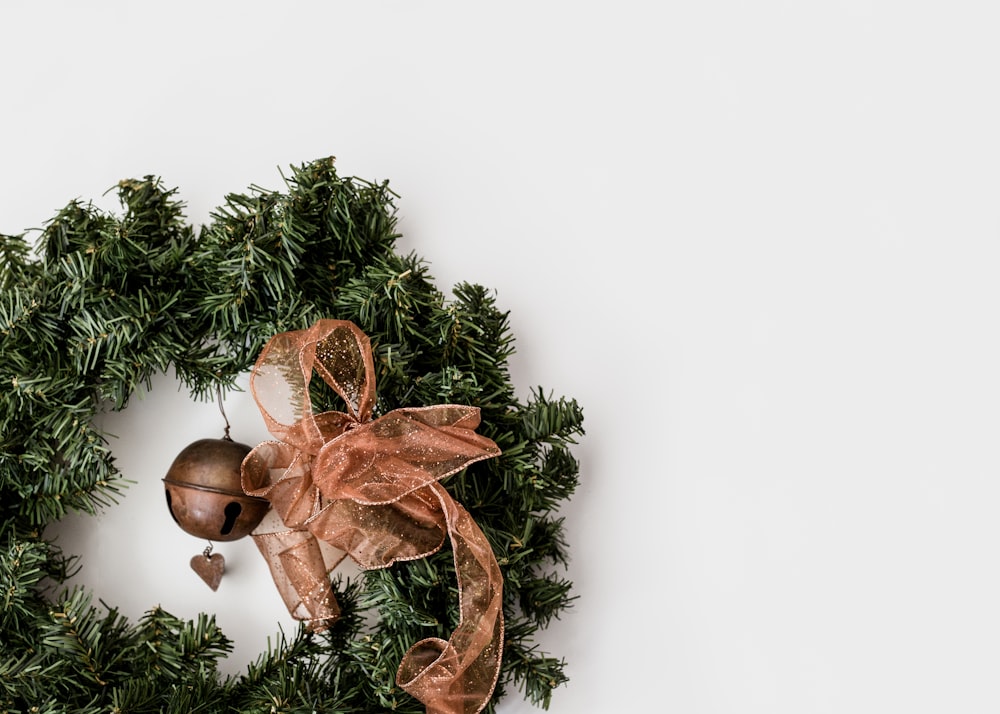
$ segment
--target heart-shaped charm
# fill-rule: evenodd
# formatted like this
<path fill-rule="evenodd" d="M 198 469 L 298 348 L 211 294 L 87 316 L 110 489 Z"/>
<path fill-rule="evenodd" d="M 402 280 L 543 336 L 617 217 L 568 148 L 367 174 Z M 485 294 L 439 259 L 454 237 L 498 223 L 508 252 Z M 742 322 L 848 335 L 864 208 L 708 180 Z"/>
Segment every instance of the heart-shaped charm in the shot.
<path fill-rule="evenodd" d="M 216 553 L 209 555 L 204 553 L 193 556 L 190 562 L 191 567 L 204 581 L 213 591 L 216 591 L 222 578 L 225 568 L 225 561 L 223 555 Z"/>

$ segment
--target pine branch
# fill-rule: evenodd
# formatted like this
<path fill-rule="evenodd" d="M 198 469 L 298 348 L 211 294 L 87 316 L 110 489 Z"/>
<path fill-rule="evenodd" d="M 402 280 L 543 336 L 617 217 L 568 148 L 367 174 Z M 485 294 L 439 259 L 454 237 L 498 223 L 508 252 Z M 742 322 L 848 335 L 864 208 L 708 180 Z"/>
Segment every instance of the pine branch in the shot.
<path fill-rule="evenodd" d="M 197 679 L 216 678 L 218 660 L 232 651 L 232 643 L 217 626 L 214 618 L 201 613 L 196 620 L 183 621 L 158 607 L 147 612 L 140 622 L 138 630 L 138 648 L 143 656 L 146 670 L 170 680 L 185 680 L 194 675 Z"/>

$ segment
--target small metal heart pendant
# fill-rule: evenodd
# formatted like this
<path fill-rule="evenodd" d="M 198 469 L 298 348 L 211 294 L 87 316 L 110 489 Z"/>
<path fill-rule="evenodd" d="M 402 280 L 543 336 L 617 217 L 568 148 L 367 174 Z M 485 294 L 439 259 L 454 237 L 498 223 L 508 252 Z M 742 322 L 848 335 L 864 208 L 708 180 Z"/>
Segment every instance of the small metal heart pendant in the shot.
<path fill-rule="evenodd" d="M 192 557 L 190 563 L 191 567 L 213 591 L 216 591 L 222 578 L 225 568 L 225 559 L 220 553 L 210 554 L 210 547 L 203 553 Z"/>

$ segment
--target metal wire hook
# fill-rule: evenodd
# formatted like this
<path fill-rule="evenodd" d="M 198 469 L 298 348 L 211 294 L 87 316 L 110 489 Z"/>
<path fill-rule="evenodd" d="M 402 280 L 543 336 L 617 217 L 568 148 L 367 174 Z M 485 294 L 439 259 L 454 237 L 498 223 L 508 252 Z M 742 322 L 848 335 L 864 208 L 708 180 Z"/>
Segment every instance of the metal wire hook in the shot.
<path fill-rule="evenodd" d="M 230 434 L 230 423 L 223 407 L 223 402 L 222 397 L 221 388 L 217 383 L 216 387 L 217 397 L 217 403 L 220 411 L 224 419 L 225 423 L 224 440 L 232 441 Z"/>

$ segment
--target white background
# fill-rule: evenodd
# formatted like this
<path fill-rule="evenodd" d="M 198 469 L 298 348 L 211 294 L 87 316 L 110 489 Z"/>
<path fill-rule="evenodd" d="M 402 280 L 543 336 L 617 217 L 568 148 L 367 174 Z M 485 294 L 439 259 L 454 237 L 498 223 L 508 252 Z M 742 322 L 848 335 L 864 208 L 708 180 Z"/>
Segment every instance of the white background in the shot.
<path fill-rule="evenodd" d="M 687 3 L 235 2 L 6 3 L 0 13 L 0 232 L 16 233 L 38 226 L 75 197 L 115 207 L 103 193 L 122 178 L 154 174 L 179 189 L 192 223 L 203 224 L 226 192 L 281 187 L 279 168 L 335 154 L 341 174 L 388 180 L 400 196 L 401 248 L 425 256 L 442 290 L 463 279 L 493 288 L 518 337 L 513 374 L 522 395 L 535 385 L 580 400 L 588 432 L 579 445 L 583 484 L 566 509 L 577 604 L 542 634 L 540 647 L 568 660 L 569 684 L 555 691 L 551 712 L 789 713 L 1000 711 L 1000 575 L 998 571 L 1000 296 L 1000 10 L 992 1 L 688 2 Z M 137 483 L 120 506 L 97 519 L 67 523 L 62 538 L 84 555 L 82 579 L 133 618 L 157 602 L 184 617 L 212 609 L 238 647 L 227 666 L 237 672 L 287 619 L 249 540 L 220 546 L 232 569 L 214 595 L 188 569 L 186 560 L 203 546 L 176 529 L 165 512 L 159 478 L 182 445 L 221 430 L 215 405 L 193 402 L 166 376 L 123 414 L 107 417 L 119 463 Z M 236 437 L 251 443 L 265 437 L 253 406 L 236 396 L 226 404 Z M 513 692 L 500 707 L 505 714 L 536 711 Z"/>

